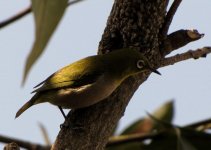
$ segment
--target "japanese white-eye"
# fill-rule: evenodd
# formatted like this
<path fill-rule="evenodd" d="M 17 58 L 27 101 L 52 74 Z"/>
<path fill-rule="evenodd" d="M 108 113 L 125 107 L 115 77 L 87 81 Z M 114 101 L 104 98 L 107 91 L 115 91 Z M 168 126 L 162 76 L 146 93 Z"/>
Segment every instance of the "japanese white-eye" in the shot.
<path fill-rule="evenodd" d="M 99 102 L 107 97 L 128 77 L 135 74 L 148 70 L 160 74 L 159 72 L 151 67 L 147 59 L 141 53 L 136 50 L 132 49 L 121 49 L 102 55 L 96 55 L 84 58 L 73 63 L 59 70 L 50 76 L 45 80 L 33 88 L 37 88 L 31 93 L 36 93 L 29 101 L 22 106 L 16 114 L 16 118 L 22 114 L 25 110 L 34 105 L 39 103 L 48 102 L 52 104 L 56 105 L 62 108 L 66 108 L 75 109 L 80 108 L 87 107 L 94 104 Z"/>

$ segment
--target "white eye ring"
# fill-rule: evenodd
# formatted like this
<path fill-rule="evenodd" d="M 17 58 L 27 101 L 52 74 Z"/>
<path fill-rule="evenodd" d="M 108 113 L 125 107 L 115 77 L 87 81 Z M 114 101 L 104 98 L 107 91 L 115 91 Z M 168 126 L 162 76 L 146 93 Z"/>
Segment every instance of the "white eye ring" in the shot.
<path fill-rule="evenodd" d="M 144 66 L 144 61 L 142 60 L 138 60 L 136 66 L 137 64 L 137 68 L 142 69 Z"/>

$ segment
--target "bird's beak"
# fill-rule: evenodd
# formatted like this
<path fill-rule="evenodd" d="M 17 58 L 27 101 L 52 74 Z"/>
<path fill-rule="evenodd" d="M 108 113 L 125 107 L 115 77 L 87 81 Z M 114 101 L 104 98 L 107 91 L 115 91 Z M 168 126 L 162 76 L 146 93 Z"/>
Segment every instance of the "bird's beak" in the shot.
<path fill-rule="evenodd" d="M 161 75 L 161 73 L 155 69 L 150 67 L 150 70 L 155 73 L 159 75 Z"/>

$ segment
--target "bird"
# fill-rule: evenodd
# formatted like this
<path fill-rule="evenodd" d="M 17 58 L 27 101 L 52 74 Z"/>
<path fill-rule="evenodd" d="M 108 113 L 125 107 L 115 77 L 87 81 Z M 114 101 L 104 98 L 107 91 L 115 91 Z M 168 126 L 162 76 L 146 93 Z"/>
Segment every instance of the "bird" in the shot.
<path fill-rule="evenodd" d="M 128 77 L 148 70 L 155 73 L 161 75 L 156 69 L 152 68 L 147 58 L 143 55 L 137 50 L 129 48 L 124 48 L 117 50 L 105 54 L 99 55 L 95 55 L 84 58 L 77 61 L 64 67 L 51 75 L 41 83 L 34 87 L 36 89 L 31 93 L 35 93 L 33 97 L 20 108 L 17 112 L 15 118 L 19 117 L 23 112 L 32 106 L 41 103 L 48 102 L 59 107 L 60 110 L 65 109 L 77 109 L 87 107 L 95 104 L 101 101 L 111 95 L 114 90 Z"/>

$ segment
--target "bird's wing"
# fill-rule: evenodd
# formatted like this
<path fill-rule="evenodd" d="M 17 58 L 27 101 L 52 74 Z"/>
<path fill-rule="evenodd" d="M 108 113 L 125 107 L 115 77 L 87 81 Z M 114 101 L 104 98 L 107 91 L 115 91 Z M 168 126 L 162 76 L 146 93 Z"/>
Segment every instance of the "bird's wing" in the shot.
<path fill-rule="evenodd" d="M 76 63 L 70 64 L 72 65 L 67 66 L 56 72 L 50 76 L 45 80 L 36 86 L 35 87 L 35 88 L 41 85 L 43 85 L 32 92 L 32 93 L 56 89 L 69 87 L 74 88 L 89 84 L 94 83 L 104 72 L 105 71 L 101 63 L 98 63 L 96 66 L 96 63 L 94 59 L 91 60 L 93 61 L 86 61 L 82 60 Z M 92 64 L 95 63 L 94 65 Z"/>

